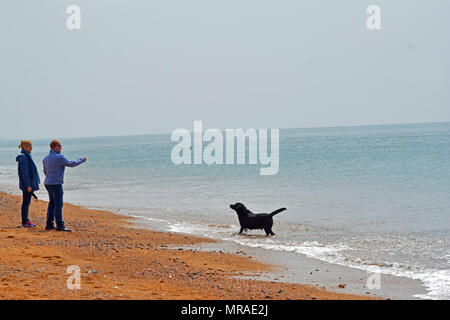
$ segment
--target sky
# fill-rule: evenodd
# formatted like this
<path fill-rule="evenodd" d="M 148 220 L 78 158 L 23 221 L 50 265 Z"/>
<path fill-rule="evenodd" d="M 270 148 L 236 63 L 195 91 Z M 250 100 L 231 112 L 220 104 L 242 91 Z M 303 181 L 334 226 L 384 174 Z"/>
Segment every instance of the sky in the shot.
<path fill-rule="evenodd" d="M 121 0 L 45 0 L 39 1 L 10 0 L 1 2 L 0 14 L 0 138 L 17 139 L 32 138 L 106 136 L 158 133 L 169 133 L 178 128 L 193 129 L 193 120 L 202 120 L 204 128 L 286 128 L 450 121 L 450 19 L 450 1 L 446 0 L 373 0 L 369 1 L 299 0 Z M 81 30 L 67 30 L 67 6 L 77 4 L 81 10 Z M 367 30 L 368 5 L 378 5 L 381 9 L 381 30 Z"/>

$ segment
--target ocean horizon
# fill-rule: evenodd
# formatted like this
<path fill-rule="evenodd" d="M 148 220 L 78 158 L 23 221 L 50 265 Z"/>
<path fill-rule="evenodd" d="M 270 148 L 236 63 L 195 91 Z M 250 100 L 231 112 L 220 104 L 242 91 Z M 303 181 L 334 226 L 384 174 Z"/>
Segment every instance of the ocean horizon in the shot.
<path fill-rule="evenodd" d="M 272 176 L 260 176 L 260 165 L 175 165 L 170 158 L 171 150 L 175 143 L 171 142 L 169 133 L 142 135 L 72 138 L 62 139 L 63 154 L 72 160 L 85 156 L 89 159 L 82 167 L 66 169 L 65 188 L 65 201 L 89 207 L 106 209 L 126 215 L 146 219 L 154 229 L 200 235 L 232 242 L 249 247 L 295 253 L 346 267 L 422 281 L 427 293 L 412 295 L 416 298 L 431 299 L 450 299 L 450 122 L 406 124 L 280 129 L 279 172 Z M 249 236 L 238 236 L 239 227 L 236 214 L 229 207 L 230 203 L 241 202 L 254 212 L 270 212 L 281 207 L 289 209 L 275 217 L 274 237 L 265 237 L 261 231 L 249 231 Z M 19 195 L 16 158 L 19 151 L 17 147 L 19 140 L 0 139 L 0 190 Z M 48 152 L 49 139 L 35 139 L 32 154 L 43 182 L 42 159 Z M 37 197 L 47 200 L 47 195 L 42 182 Z"/>

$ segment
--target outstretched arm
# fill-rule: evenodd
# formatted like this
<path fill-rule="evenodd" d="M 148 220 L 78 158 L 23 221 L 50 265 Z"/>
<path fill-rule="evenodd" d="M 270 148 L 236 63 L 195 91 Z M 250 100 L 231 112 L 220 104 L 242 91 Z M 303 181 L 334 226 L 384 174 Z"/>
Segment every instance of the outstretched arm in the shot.
<path fill-rule="evenodd" d="M 75 167 L 85 162 L 86 160 L 86 158 L 81 158 L 77 160 L 73 161 L 68 160 L 68 159 L 63 156 L 61 157 L 62 165 L 69 167 Z"/>

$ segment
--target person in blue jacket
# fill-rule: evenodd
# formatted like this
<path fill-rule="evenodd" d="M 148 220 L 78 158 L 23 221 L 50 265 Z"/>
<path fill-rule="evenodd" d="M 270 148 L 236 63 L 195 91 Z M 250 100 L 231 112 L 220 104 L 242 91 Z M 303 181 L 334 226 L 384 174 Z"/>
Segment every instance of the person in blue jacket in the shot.
<path fill-rule="evenodd" d="M 32 228 L 37 227 L 29 219 L 29 209 L 31 201 L 34 191 L 40 190 L 39 189 L 40 180 L 37 168 L 33 160 L 31 155 L 32 149 L 32 142 L 28 140 L 22 140 L 19 146 L 21 150 L 21 154 L 16 157 L 16 161 L 18 164 L 19 186 L 23 194 L 21 210 L 22 226 L 28 228 Z"/>
<path fill-rule="evenodd" d="M 45 229 L 48 230 L 56 229 L 57 231 L 66 231 L 70 232 L 71 230 L 66 228 L 63 220 L 62 219 L 63 197 L 63 188 L 65 167 L 75 167 L 85 162 L 86 161 L 86 157 L 73 161 L 69 160 L 61 154 L 62 148 L 61 144 L 59 140 L 53 140 L 50 144 L 50 152 L 43 160 L 43 165 L 44 173 L 46 177 L 44 183 L 49 195 L 49 202 L 47 212 L 47 220 Z M 56 221 L 56 228 L 54 225 L 54 221 Z"/>

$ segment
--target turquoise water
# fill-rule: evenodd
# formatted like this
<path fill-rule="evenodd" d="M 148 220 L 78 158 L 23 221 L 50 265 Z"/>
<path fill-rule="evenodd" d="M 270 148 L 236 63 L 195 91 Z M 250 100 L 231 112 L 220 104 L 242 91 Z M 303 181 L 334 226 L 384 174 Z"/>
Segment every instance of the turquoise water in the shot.
<path fill-rule="evenodd" d="M 156 228 L 203 235 L 266 249 L 295 252 L 322 260 L 355 268 L 422 280 L 429 293 L 420 298 L 450 299 L 450 123 L 423 124 L 280 130 L 280 168 L 278 174 L 271 176 L 260 176 L 260 165 L 175 165 L 171 162 L 170 153 L 173 146 L 169 134 L 140 136 L 63 139 L 63 154 L 72 159 L 86 156 L 89 162 L 79 167 L 66 169 L 65 200 L 85 206 L 107 208 L 126 214 L 144 217 Z M 237 236 L 238 223 L 235 213 L 229 209 L 229 203 L 244 202 L 253 212 L 268 212 L 286 206 L 288 210 L 276 216 L 274 230 L 277 235 L 271 238 L 259 237 L 260 231 L 251 231 L 249 236 Z M 17 176 L 15 159 L 18 141 L 0 140 L 0 189 L 17 193 Z M 47 152 L 50 139 L 34 141 L 33 157 L 42 173 L 41 160 Z M 37 195 L 46 200 L 46 194 L 41 190 Z"/>

